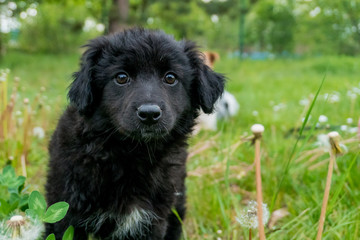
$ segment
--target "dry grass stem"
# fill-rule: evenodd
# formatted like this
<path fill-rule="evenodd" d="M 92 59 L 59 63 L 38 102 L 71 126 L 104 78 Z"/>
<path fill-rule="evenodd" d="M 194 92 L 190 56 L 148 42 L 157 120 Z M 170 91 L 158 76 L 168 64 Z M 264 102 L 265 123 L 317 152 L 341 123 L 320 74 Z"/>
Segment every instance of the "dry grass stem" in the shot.
<path fill-rule="evenodd" d="M 324 194 L 321 210 L 317 235 L 316 240 L 321 240 L 323 231 L 326 213 L 327 204 L 328 204 L 331 182 L 333 171 L 334 165 L 336 158 L 336 154 L 341 152 L 337 139 L 339 135 L 338 134 L 337 132 L 333 132 L 329 133 L 329 140 L 331 145 L 329 165 L 328 170 L 325 189 Z"/>
<path fill-rule="evenodd" d="M 316 149 L 314 149 L 306 151 L 298 157 L 295 161 L 295 163 L 299 163 L 300 162 L 306 158 L 314 154 L 321 152 L 323 152 L 323 151 L 318 149 L 317 147 Z"/>
<path fill-rule="evenodd" d="M 308 169 L 311 170 L 311 171 L 316 169 L 324 165 L 328 162 L 329 162 L 329 159 L 324 159 L 326 160 L 323 160 L 319 162 L 318 162 L 315 164 L 310 166 Z"/>
<path fill-rule="evenodd" d="M 216 146 L 215 142 L 213 141 L 206 141 L 206 142 L 200 145 L 201 146 L 196 146 L 192 148 L 189 152 L 188 156 L 188 160 L 195 156 L 196 155 L 197 155 L 214 146 Z"/>

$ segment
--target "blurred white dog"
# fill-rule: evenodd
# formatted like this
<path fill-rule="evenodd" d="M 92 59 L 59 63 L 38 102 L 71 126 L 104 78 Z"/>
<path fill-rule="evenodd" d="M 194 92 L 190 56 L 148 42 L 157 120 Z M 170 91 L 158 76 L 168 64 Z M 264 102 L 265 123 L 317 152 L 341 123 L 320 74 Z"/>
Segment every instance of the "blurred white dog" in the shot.
<path fill-rule="evenodd" d="M 202 111 L 198 119 L 198 126 L 200 129 L 196 129 L 196 133 L 197 132 L 201 129 L 211 130 L 215 131 L 216 129 L 217 131 L 217 121 L 221 119 L 227 119 L 230 117 L 235 116 L 238 112 L 240 107 L 236 99 L 233 95 L 226 91 L 223 94 L 215 104 L 215 111 L 211 114 L 204 114 Z"/>
<path fill-rule="evenodd" d="M 195 134 L 199 132 L 201 128 L 202 129 L 209 130 L 213 130 L 213 131 L 217 130 L 217 121 L 221 119 L 227 119 L 237 114 L 240 108 L 240 106 L 235 97 L 230 93 L 225 90 L 223 94 L 215 104 L 214 109 L 215 109 L 213 113 L 209 115 L 202 112 L 201 113 L 197 120 L 198 124 L 194 131 Z M 219 59 L 219 55 L 214 52 L 204 52 L 206 64 L 213 69 L 214 62 Z"/>

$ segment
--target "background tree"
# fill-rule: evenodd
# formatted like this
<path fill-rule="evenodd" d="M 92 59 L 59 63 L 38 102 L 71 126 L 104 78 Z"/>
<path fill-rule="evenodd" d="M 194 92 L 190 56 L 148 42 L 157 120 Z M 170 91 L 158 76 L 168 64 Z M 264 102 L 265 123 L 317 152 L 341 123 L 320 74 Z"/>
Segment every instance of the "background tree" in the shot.
<path fill-rule="evenodd" d="M 181 1 L 169 0 L 33 0 L 26 1 L 15 0 L 2 0 L 1 5 L 1 13 L 18 20 L 21 24 L 20 29 L 14 29 L 9 33 L 1 33 L 0 51 L 4 52 L 4 46 L 8 43 L 10 38 L 16 39 L 15 47 L 30 51 L 59 52 L 74 51 L 88 39 L 98 35 L 116 31 L 135 25 L 160 29 L 174 35 L 177 39 L 186 38 L 193 39 L 203 46 L 209 48 L 232 52 L 238 51 L 243 45 L 246 52 L 259 51 L 278 54 L 287 53 L 314 54 L 347 54 L 354 55 L 360 53 L 360 0 L 351 0 L 347 1 L 337 0 L 328 1 L 324 0 L 301 1 L 287 0 L 188 0 Z M 36 16 L 29 16 L 28 12 L 32 7 L 37 12 Z"/>
<path fill-rule="evenodd" d="M 253 45 L 256 50 L 261 51 L 270 51 L 276 53 L 281 53 L 285 51 L 291 52 L 294 45 L 294 37 L 293 37 L 296 24 L 295 18 L 290 4 L 281 3 L 267 0 L 268 1 L 259 1 L 254 7 L 248 18 L 247 31 L 249 38 L 247 43 Z"/>
<path fill-rule="evenodd" d="M 108 31 L 111 33 L 122 30 L 122 29 L 127 28 L 129 24 L 128 19 L 129 21 L 129 0 L 112 0 L 111 8 L 109 12 L 109 27 Z"/>

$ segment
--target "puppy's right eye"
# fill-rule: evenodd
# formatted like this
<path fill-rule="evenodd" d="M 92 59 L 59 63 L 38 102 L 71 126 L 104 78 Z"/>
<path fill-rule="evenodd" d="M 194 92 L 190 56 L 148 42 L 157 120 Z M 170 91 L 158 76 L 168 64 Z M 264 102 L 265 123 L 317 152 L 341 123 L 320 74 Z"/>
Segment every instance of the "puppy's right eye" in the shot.
<path fill-rule="evenodd" d="M 129 82 L 130 80 L 129 76 L 126 73 L 122 72 L 124 73 L 119 73 L 116 77 L 115 79 L 116 83 L 121 84 L 119 85 L 123 85 Z"/>

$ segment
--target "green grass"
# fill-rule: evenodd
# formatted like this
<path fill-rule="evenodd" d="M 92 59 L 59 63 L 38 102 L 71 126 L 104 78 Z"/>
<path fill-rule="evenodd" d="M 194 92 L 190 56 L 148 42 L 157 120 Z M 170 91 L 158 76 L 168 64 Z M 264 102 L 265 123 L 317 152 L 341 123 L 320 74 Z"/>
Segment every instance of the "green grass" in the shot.
<path fill-rule="evenodd" d="M 300 59 L 283 59 L 263 61 L 228 59 L 224 56 L 215 66 L 216 70 L 226 75 L 228 79 L 227 89 L 235 95 L 241 106 L 238 115 L 226 122 L 219 122 L 217 132 L 202 131 L 190 140 L 190 152 L 194 152 L 202 147 L 205 149 L 188 160 L 188 169 L 189 175 L 187 179 L 188 211 L 184 224 L 188 239 L 247 239 L 248 230 L 241 227 L 235 219 L 248 200 L 255 200 L 255 174 L 253 165 L 254 153 L 251 144 L 241 140 L 246 136 L 250 136 L 250 126 L 258 122 L 265 126 L 262 148 L 263 201 L 269 205 L 278 189 L 273 210 L 285 207 L 290 214 L 278 221 L 273 229 L 266 229 L 267 239 L 315 239 L 326 177 L 328 154 L 314 145 L 317 135 L 326 133 L 334 129 L 339 131 L 343 140 L 355 139 L 347 144 L 348 152 L 337 160 L 337 167 L 334 173 L 323 237 L 323 239 L 360 239 L 360 233 L 360 177 L 359 173 L 360 158 L 357 154 L 359 143 L 354 133 L 339 130 L 340 125 L 346 125 L 346 118 L 352 118 L 355 122 L 350 126 L 355 127 L 359 117 L 360 105 L 358 99 L 352 100 L 346 94 L 354 87 L 360 88 L 360 59 L 349 57 L 335 56 Z M 16 52 L 10 52 L 0 64 L 0 68 L 10 68 L 11 77 L 20 76 L 20 97 L 34 99 L 42 85 L 46 88 L 47 104 L 52 108 L 47 117 L 47 138 L 32 143 L 29 158 L 29 180 L 33 187 L 41 189 L 44 182 L 47 142 L 66 103 L 66 91 L 71 79 L 71 73 L 77 69 L 79 54 L 54 56 L 50 55 L 33 55 Z M 300 127 L 311 103 L 326 73 L 326 77 L 305 129 L 296 149 L 295 154 L 289 165 L 288 174 L 284 175 L 284 171 L 293 151 L 299 132 L 289 133 L 291 129 Z M 330 129 L 326 129 L 326 123 L 313 130 L 308 129 L 316 123 L 319 115 L 327 115 Z M 299 101 L 306 98 L 310 101 L 307 106 L 300 105 Z M 332 102 L 332 93 L 339 97 L 339 101 Z M 324 99 L 326 92 L 329 97 Z M 279 188 L 282 177 L 283 182 Z"/>

